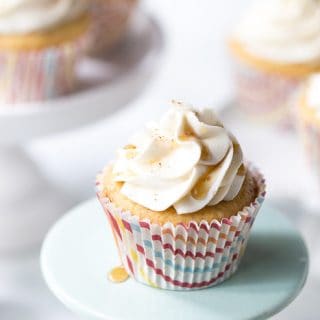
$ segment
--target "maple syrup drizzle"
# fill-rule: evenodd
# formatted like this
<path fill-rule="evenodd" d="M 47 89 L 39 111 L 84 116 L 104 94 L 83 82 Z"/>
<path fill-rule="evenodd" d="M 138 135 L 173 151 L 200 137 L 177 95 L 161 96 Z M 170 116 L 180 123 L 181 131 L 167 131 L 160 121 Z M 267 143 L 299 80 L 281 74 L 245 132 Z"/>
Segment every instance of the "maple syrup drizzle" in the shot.
<path fill-rule="evenodd" d="M 111 269 L 108 274 L 108 278 L 111 282 L 115 283 L 119 283 L 123 282 L 127 280 L 129 276 L 127 272 L 123 266 L 118 266 Z"/>

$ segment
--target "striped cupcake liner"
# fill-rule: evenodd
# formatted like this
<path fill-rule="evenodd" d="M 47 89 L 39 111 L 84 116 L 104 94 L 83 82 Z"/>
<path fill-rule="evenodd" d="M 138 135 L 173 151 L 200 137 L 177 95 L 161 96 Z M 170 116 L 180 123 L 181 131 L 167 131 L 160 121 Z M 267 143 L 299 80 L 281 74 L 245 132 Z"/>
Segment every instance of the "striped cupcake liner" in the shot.
<path fill-rule="evenodd" d="M 98 54 L 107 51 L 116 45 L 122 38 L 126 31 L 129 19 L 136 5 L 137 0 L 93 0 L 91 6 L 92 25 L 90 29 L 91 37 L 91 42 L 90 49 L 92 54 Z"/>
<path fill-rule="evenodd" d="M 97 185 L 99 199 L 110 223 L 122 262 L 127 272 L 137 281 L 152 287 L 173 290 L 194 290 L 214 286 L 229 278 L 237 269 L 247 244 L 251 227 L 259 210 L 265 198 L 265 181 L 261 174 L 254 168 L 249 168 L 255 175 L 259 190 L 258 195 L 254 202 L 233 216 L 220 222 L 216 220 L 210 222 L 204 221 L 200 223 L 193 221 L 186 225 L 182 224 L 174 225 L 169 222 L 163 225 L 151 223 L 147 220 L 141 220 L 129 212 L 116 207 L 108 198 L 102 196 L 99 181 Z"/>
<path fill-rule="evenodd" d="M 236 103 L 254 120 L 266 122 L 278 125 L 281 127 L 293 127 L 295 124 L 295 112 L 294 103 L 297 91 L 303 81 L 303 78 L 296 78 L 269 73 L 254 68 L 246 64 L 238 61 L 234 63 L 234 77 L 236 96 Z"/>
<path fill-rule="evenodd" d="M 11 104 L 46 100 L 69 93 L 74 89 L 76 83 L 75 70 L 76 61 L 82 56 L 88 40 L 87 36 L 84 36 L 74 42 L 70 42 L 57 46 L 34 51 L 0 51 L 0 103 L 5 104 Z"/>
<path fill-rule="evenodd" d="M 318 181 L 320 181 L 320 126 L 313 121 L 311 121 L 301 115 L 300 120 L 300 126 L 299 124 L 300 133 L 308 161 L 311 169 L 317 177 Z"/>

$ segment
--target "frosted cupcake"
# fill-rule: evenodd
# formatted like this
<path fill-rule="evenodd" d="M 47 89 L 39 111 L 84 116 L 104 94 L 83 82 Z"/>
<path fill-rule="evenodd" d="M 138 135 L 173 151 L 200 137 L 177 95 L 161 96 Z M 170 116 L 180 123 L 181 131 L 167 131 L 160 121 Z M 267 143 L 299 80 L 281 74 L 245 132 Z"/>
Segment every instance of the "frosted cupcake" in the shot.
<path fill-rule="evenodd" d="M 311 76 L 305 83 L 298 98 L 299 116 L 300 130 L 303 140 L 309 161 L 312 168 L 320 180 L 320 73 Z"/>
<path fill-rule="evenodd" d="M 130 18 L 137 4 L 137 0 L 91 0 L 91 13 L 92 17 L 91 36 L 92 43 L 91 44 L 91 52 L 94 54 L 98 54 L 106 52 L 116 46 L 122 39 L 127 29 Z"/>
<path fill-rule="evenodd" d="M 86 35 L 89 25 L 88 9 L 86 0 L 2 0 L 0 4 L 0 103 L 12 103 L 45 100 L 70 92 L 75 84 L 75 64 L 82 54 L 85 44 Z"/>
<path fill-rule="evenodd" d="M 139 282 L 163 289 L 184 290 L 197 289 L 216 285 L 229 277 L 236 271 L 246 246 L 251 226 L 264 199 L 265 193 L 264 181 L 260 173 L 250 165 L 244 163 L 241 149 L 236 139 L 219 121 L 211 110 L 195 111 L 192 107 L 176 103 L 157 123 L 151 123 L 139 134 L 133 137 L 128 145 L 119 150 L 118 157 L 114 164 L 109 164 L 97 178 L 98 196 L 111 225 L 122 262 L 128 273 Z"/>
<path fill-rule="evenodd" d="M 292 106 L 297 88 L 306 77 L 313 72 L 320 69 L 320 0 L 270 0 L 268 1 L 257 1 L 249 10 L 235 30 L 229 44 L 235 63 L 235 78 L 237 102 L 254 118 L 272 122 L 288 123 L 292 114 Z"/>

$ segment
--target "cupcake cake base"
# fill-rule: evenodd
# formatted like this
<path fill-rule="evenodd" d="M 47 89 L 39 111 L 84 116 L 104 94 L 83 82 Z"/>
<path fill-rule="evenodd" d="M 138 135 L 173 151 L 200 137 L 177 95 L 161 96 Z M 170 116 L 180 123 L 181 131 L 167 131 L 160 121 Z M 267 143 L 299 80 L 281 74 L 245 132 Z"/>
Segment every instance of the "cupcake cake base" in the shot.
<path fill-rule="evenodd" d="M 170 212 L 159 213 L 151 220 L 155 212 L 141 216 L 137 216 L 137 208 L 130 208 L 135 211 L 135 215 L 129 210 L 124 211 L 116 207 L 104 193 L 102 186 L 107 181 L 97 181 L 97 194 L 111 225 L 121 260 L 127 271 L 132 277 L 138 281 L 153 287 L 172 290 L 193 290 L 213 286 L 229 278 L 237 269 L 247 244 L 251 227 L 258 211 L 264 199 L 265 193 L 264 179 L 255 169 L 251 168 L 244 185 L 243 191 L 239 193 L 239 209 L 233 201 L 231 210 L 228 206 L 228 202 L 221 204 L 216 211 L 201 213 L 201 221 L 196 220 L 199 214 L 178 215 Z M 226 218 L 219 219 L 219 214 L 223 215 L 223 211 L 232 212 L 232 208 L 235 212 Z M 116 186 L 111 185 L 112 195 L 120 196 Z M 105 175 L 101 175 L 99 179 L 108 179 L 108 168 Z M 240 202 L 251 203 L 248 207 Z M 160 220 L 163 214 L 163 222 Z M 249 198 L 253 195 L 253 200 Z M 207 218 L 213 214 L 212 218 Z"/>
<path fill-rule="evenodd" d="M 228 42 L 233 64 L 233 70 L 236 100 L 237 104 L 253 119 L 267 123 L 272 123 L 286 128 L 295 126 L 297 113 L 295 101 L 301 85 L 308 75 L 319 70 L 319 65 L 314 63 L 306 64 L 283 64 L 271 61 L 255 56 L 247 51 L 238 41 L 233 39 Z"/>
<path fill-rule="evenodd" d="M 75 20 L 58 27 L 57 30 L 53 30 L 42 33 L 32 33 L 27 35 L 17 36 L 0 36 L 0 103 L 6 105 L 39 101 L 45 101 L 72 92 L 76 84 L 75 66 L 77 61 L 81 59 L 88 45 L 89 38 L 87 32 L 89 25 L 89 18 L 85 15 Z"/>

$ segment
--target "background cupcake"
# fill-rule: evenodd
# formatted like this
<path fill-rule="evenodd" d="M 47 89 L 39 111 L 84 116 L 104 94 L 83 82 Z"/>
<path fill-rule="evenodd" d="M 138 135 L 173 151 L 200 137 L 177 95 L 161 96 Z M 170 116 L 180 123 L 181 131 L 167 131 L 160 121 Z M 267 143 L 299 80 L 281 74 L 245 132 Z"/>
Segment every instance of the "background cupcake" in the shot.
<path fill-rule="evenodd" d="M 105 52 L 117 45 L 123 37 L 127 29 L 129 20 L 137 4 L 137 0 L 91 0 L 91 14 L 92 18 L 91 35 L 92 42 L 91 45 L 91 51 L 93 54 L 97 54 Z"/>
<path fill-rule="evenodd" d="M 89 24 L 89 19 L 86 0 L 21 0 L 11 1 L 2 0 L 0 6 L 0 103 L 10 103 L 45 100 L 70 92 L 75 84 L 74 66 L 77 60 L 82 54 L 85 43 L 86 34 Z"/>
<path fill-rule="evenodd" d="M 197 111 L 177 103 L 158 123 L 152 123 L 140 134 L 131 139 L 130 144 L 120 150 L 118 158 L 114 165 L 108 166 L 98 178 L 98 197 L 107 215 L 115 237 L 121 259 L 128 273 L 138 281 L 156 287 L 175 290 L 186 290 L 202 288 L 218 284 L 233 274 L 237 268 L 246 246 L 252 224 L 264 198 L 264 182 L 260 174 L 249 165 L 244 164 L 241 149 L 236 139 L 223 127 L 211 110 Z"/>
<path fill-rule="evenodd" d="M 320 69 L 320 1 L 308 0 L 271 0 L 269 1 L 257 1 L 249 10 L 235 30 L 230 40 L 230 48 L 235 61 L 235 79 L 237 103 L 247 110 L 251 116 L 266 121 L 288 123 L 296 90 L 306 76 L 315 71 Z"/>
<path fill-rule="evenodd" d="M 299 114 L 300 130 L 309 161 L 313 171 L 317 176 L 320 180 L 320 73 L 312 75 L 306 82 L 299 96 L 298 102 L 299 108 Z"/>

